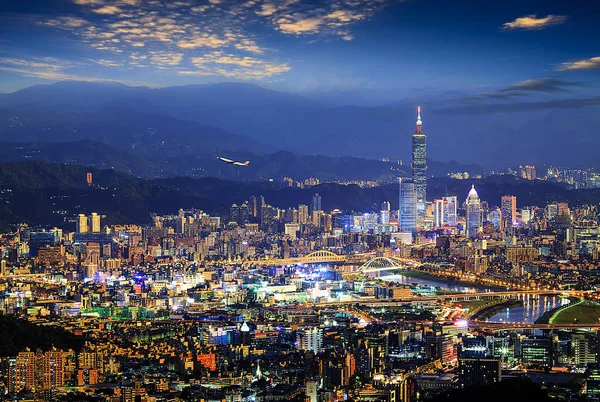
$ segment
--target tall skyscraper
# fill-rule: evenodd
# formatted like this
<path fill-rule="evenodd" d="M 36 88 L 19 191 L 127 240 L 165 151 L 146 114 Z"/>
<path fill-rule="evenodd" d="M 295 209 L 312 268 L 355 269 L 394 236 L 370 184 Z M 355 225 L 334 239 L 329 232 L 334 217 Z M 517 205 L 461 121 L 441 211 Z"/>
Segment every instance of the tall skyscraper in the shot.
<path fill-rule="evenodd" d="M 476 238 L 482 227 L 481 201 L 473 185 L 470 191 L 466 200 L 466 231 L 467 237 L 472 238 Z"/>
<path fill-rule="evenodd" d="M 311 205 L 311 212 L 320 211 L 322 211 L 321 198 L 321 196 L 317 193 L 313 195 Z"/>
<path fill-rule="evenodd" d="M 501 211 L 503 224 L 505 229 L 513 226 L 516 222 L 516 196 L 509 195 L 501 196 Z"/>
<path fill-rule="evenodd" d="M 462 388 L 476 385 L 480 386 L 485 385 L 490 385 L 499 382 L 501 379 L 501 363 L 500 359 L 488 358 L 459 358 L 458 361 L 459 362 L 458 367 L 460 384 Z"/>
<path fill-rule="evenodd" d="M 433 201 L 434 213 L 434 226 L 437 227 L 449 226 L 452 227 L 456 226 L 457 222 L 457 196 L 448 196 L 441 199 L 437 199 Z"/>
<path fill-rule="evenodd" d="M 88 220 L 87 216 L 83 214 L 79 214 L 77 218 L 76 219 L 76 233 L 87 233 L 89 229 L 88 228 Z"/>
<path fill-rule="evenodd" d="M 407 232 L 416 233 L 417 229 L 417 195 L 415 189 L 415 184 L 411 182 L 404 182 L 400 178 L 399 195 L 399 207 L 398 218 L 399 230 L 402 232 Z"/>
<path fill-rule="evenodd" d="M 323 331 L 321 328 L 314 327 L 310 328 L 305 328 L 297 330 L 296 337 L 296 345 L 299 350 L 309 351 L 313 351 L 314 353 L 318 353 L 322 351 L 323 341 Z"/>
<path fill-rule="evenodd" d="M 91 213 L 91 215 L 89 221 L 89 229 L 91 229 L 91 232 L 96 233 L 100 233 L 101 229 L 101 218 L 99 214 L 95 213 Z"/>
<path fill-rule="evenodd" d="M 426 179 L 427 175 L 426 152 L 426 136 L 422 131 L 421 109 L 419 105 L 418 110 L 418 116 L 416 124 L 416 131 L 412 138 L 412 166 L 413 180 L 417 198 L 417 213 L 419 218 L 424 218 L 425 214 L 426 192 Z"/>

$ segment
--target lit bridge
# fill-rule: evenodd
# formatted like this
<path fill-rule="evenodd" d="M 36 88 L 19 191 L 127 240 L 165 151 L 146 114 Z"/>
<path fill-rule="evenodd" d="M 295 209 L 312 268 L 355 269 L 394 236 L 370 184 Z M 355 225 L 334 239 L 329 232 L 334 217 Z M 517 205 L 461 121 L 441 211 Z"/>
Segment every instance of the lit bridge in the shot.
<path fill-rule="evenodd" d="M 515 330 L 549 330 L 572 329 L 583 329 L 596 330 L 600 329 L 600 323 L 586 324 L 579 323 L 563 324 L 543 324 L 516 322 L 491 322 L 479 321 L 473 320 L 475 321 L 468 321 L 468 329 L 474 329 L 493 332 Z"/>
<path fill-rule="evenodd" d="M 406 269 L 407 263 L 397 258 L 391 257 L 376 257 L 368 261 L 361 266 L 358 271 L 365 274 L 372 273 L 378 273 L 384 271 L 403 269 Z"/>
<path fill-rule="evenodd" d="M 275 259 L 264 259 L 240 261 L 233 260 L 226 263 L 231 264 L 253 264 L 265 266 L 277 266 L 301 264 L 336 263 L 340 265 L 349 264 L 360 265 L 360 269 L 352 272 L 358 273 L 363 272 L 378 272 L 382 271 L 406 268 L 407 265 L 412 266 L 417 266 L 421 263 L 411 259 L 407 259 L 391 256 L 381 256 L 377 257 L 375 252 L 343 255 L 327 250 L 318 250 L 301 257 L 295 257 Z"/>

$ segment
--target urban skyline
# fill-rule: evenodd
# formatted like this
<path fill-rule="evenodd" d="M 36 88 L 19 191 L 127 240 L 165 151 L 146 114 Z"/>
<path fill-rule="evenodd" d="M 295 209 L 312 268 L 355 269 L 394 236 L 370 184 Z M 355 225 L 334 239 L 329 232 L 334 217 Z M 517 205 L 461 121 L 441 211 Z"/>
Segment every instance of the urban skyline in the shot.
<path fill-rule="evenodd" d="M 590 1 L 446 2 L 431 0 L 61 0 L 7 1 L 0 8 L 0 135 L 0 401 L 97 402 L 345 402 L 596 401 L 600 396 L 600 181 L 598 113 L 600 6 Z"/>

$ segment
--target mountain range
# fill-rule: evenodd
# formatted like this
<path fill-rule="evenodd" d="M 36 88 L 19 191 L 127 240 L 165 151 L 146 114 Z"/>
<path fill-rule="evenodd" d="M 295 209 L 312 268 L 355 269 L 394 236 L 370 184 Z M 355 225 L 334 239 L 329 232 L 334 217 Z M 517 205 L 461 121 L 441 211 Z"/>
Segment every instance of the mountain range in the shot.
<path fill-rule="evenodd" d="M 424 130 L 428 136 L 428 155 L 430 159 L 445 162 L 454 160 L 463 165 L 475 164 L 494 169 L 528 163 L 580 167 L 598 166 L 595 150 L 600 144 L 600 138 L 596 134 L 600 125 L 600 114 L 597 107 L 538 109 L 531 107 L 485 107 L 460 93 L 439 94 L 439 98 L 416 97 L 378 106 L 361 106 L 338 104 L 273 90 L 246 83 L 226 83 L 160 88 L 131 87 L 120 84 L 60 82 L 49 85 L 38 85 L 0 96 L 0 141 L 46 141 L 91 139 L 134 151 L 142 156 L 171 156 L 228 151 L 239 151 L 266 154 L 284 150 L 300 155 L 348 156 L 373 159 L 409 160 L 416 105 L 420 103 L 423 108 Z"/>

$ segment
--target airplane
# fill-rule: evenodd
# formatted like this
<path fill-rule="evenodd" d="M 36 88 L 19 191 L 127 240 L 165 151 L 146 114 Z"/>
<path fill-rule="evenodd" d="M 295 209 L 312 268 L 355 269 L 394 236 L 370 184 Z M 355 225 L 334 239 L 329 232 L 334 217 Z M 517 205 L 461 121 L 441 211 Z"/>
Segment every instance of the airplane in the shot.
<path fill-rule="evenodd" d="M 249 165 L 249 161 L 242 162 L 236 161 L 226 158 L 222 157 L 218 157 L 218 159 L 229 164 L 232 164 L 238 166 L 247 166 Z"/>

